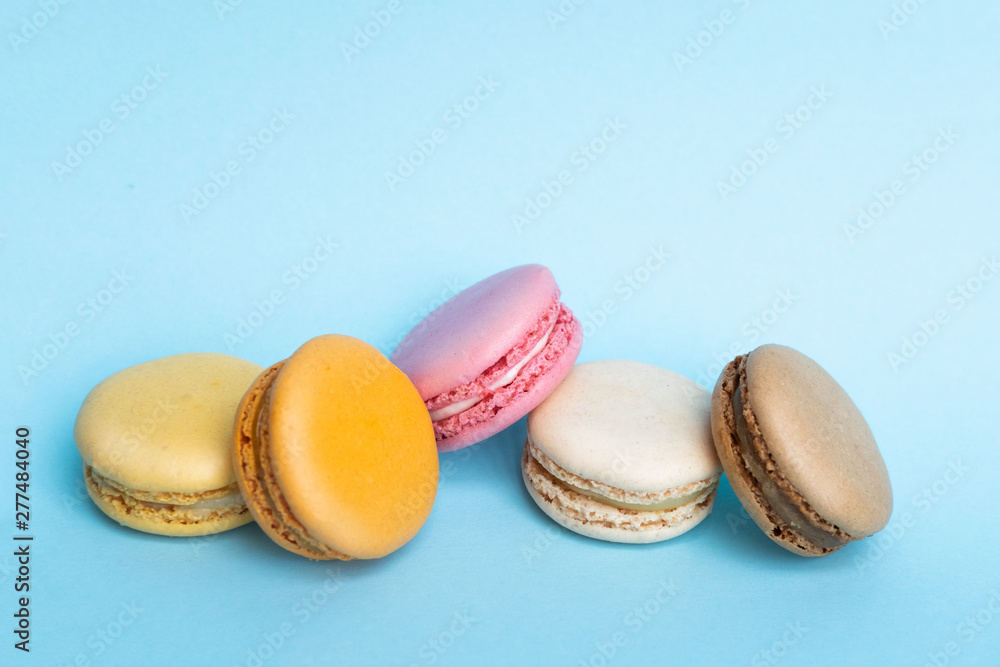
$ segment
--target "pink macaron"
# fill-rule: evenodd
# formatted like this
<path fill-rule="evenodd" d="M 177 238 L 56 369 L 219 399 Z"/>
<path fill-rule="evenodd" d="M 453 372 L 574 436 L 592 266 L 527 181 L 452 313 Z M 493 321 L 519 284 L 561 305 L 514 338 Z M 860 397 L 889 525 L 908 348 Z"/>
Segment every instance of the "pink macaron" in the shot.
<path fill-rule="evenodd" d="M 573 366 L 582 345 L 582 325 L 559 299 L 560 291 L 549 268 L 532 263 L 508 269 L 476 283 L 431 312 L 406 335 L 389 359 L 412 379 L 431 415 L 439 451 L 452 451 L 475 444 L 504 429 L 531 411 L 557 386 Z"/>

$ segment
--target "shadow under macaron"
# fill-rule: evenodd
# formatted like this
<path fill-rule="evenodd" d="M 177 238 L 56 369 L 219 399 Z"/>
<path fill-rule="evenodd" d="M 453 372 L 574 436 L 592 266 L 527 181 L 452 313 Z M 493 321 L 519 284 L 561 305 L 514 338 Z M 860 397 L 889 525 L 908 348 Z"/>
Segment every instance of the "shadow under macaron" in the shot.
<path fill-rule="evenodd" d="M 383 558 L 344 561 L 336 560 L 311 560 L 291 552 L 274 543 L 254 521 L 220 532 L 196 536 L 174 536 L 146 532 L 122 525 L 102 511 L 97 505 L 87 498 L 81 511 L 87 513 L 96 522 L 126 544 L 139 545 L 155 541 L 163 545 L 171 545 L 191 552 L 187 555 L 194 560 L 217 554 L 231 560 L 236 553 L 239 560 L 252 561 L 257 567 L 269 565 L 284 569 L 291 565 L 301 568 L 311 565 L 321 568 L 329 565 L 345 566 L 338 570 L 346 577 L 375 575 L 378 571 L 387 566 L 401 553 L 416 547 L 412 544 L 420 539 L 419 533 L 411 542 Z"/>
<path fill-rule="evenodd" d="M 720 480 L 715 505 L 712 512 L 703 523 L 703 528 L 710 531 L 718 545 L 735 559 L 744 562 L 752 560 L 755 567 L 770 566 L 783 571 L 793 567 L 815 571 L 855 570 L 853 557 L 862 546 L 853 542 L 825 556 L 813 558 L 800 556 L 787 550 L 776 543 L 756 524 L 743 507 L 725 475 Z"/>
<path fill-rule="evenodd" d="M 440 486 L 483 488 L 484 482 L 496 485 L 499 481 L 512 485 L 516 481 L 518 485 L 524 486 L 520 479 L 520 457 L 526 437 L 526 427 L 527 417 L 523 417 L 512 425 L 485 440 L 465 448 L 440 454 Z"/>
<path fill-rule="evenodd" d="M 808 560 L 782 548 L 773 542 L 757 525 L 743 507 L 725 475 L 720 478 L 714 509 L 704 523 L 704 528 L 711 531 L 714 537 L 728 553 L 739 555 L 739 559 L 757 558 L 770 561 L 787 563 Z"/>

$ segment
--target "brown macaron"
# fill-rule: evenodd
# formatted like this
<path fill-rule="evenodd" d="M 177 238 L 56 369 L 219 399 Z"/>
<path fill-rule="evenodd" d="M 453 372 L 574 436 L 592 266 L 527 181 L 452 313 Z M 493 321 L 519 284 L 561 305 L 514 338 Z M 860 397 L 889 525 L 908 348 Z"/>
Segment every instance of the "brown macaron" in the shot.
<path fill-rule="evenodd" d="M 806 557 L 827 555 L 851 541 L 868 537 L 885 527 L 891 515 L 893 500 L 888 472 L 867 421 L 841 386 L 816 362 L 796 350 L 781 345 L 764 345 L 730 363 L 723 371 L 715 387 L 712 403 L 712 429 L 716 449 L 730 483 L 749 515 L 772 540 L 789 551 Z"/>

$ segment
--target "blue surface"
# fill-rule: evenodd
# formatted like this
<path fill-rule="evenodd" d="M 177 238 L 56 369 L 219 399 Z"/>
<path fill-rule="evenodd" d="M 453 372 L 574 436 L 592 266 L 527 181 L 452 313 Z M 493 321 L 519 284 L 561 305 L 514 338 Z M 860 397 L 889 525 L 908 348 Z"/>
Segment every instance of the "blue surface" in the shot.
<path fill-rule="evenodd" d="M 3 541 L 14 534 L 15 428 L 31 428 L 31 654 L 18 652 L 7 627 L 0 664 L 117 665 L 852 664 L 998 664 L 1000 597 L 995 370 L 1000 282 L 988 264 L 998 259 L 998 6 L 994 3 L 857 1 L 804 7 L 738 0 L 688 7 L 635 3 L 508 2 L 472 9 L 461 3 L 233 3 L 128 3 L 10 0 L 0 10 L 0 127 L 2 329 Z M 388 352 L 414 322 L 452 292 L 504 268 L 536 260 L 552 267 L 569 306 L 589 325 L 580 360 L 623 357 L 664 365 L 711 386 L 723 361 L 766 341 L 790 344 L 818 360 L 848 389 L 871 423 L 892 475 L 896 507 L 889 530 L 817 561 L 788 555 L 748 521 L 726 482 L 710 519 L 685 536 L 662 544 L 629 547 L 588 540 L 555 527 L 526 496 L 517 467 L 524 421 L 468 451 L 444 455 L 439 498 L 424 530 L 405 548 L 380 562 L 312 563 L 277 548 L 253 525 L 209 539 L 167 539 L 129 531 L 104 518 L 85 497 L 71 428 L 80 403 L 93 384 L 126 366 L 180 351 L 230 351 L 264 365 L 280 360 L 311 336 L 334 331 L 357 336 Z M 14 556 L 0 556 L 0 607 L 9 627 L 16 607 Z"/>

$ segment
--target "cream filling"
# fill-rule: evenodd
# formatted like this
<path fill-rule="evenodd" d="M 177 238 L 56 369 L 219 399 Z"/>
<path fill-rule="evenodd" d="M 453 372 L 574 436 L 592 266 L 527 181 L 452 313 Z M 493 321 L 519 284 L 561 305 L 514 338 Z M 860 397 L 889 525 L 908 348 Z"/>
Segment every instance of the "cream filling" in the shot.
<path fill-rule="evenodd" d="M 508 385 L 512 383 L 522 368 L 532 359 L 539 354 L 546 345 L 555 325 L 554 321 L 545 334 L 526 356 L 497 381 L 489 387 L 489 391 L 495 391 L 500 388 Z"/>
<path fill-rule="evenodd" d="M 693 502 L 704 493 L 704 489 L 682 496 L 667 499 L 654 503 L 647 504 L 629 503 L 610 498 L 589 490 L 584 489 L 568 483 L 561 479 L 556 478 L 559 483 L 572 490 L 606 505 L 622 509 L 641 511 L 661 511 L 675 509 Z"/>
<path fill-rule="evenodd" d="M 245 501 L 240 491 L 235 485 L 232 491 L 219 497 L 202 499 L 189 504 L 179 503 L 162 503 L 140 499 L 117 484 L 104 477 L 91 466 L 87 464 L 85 473 L 90 475 L 98 492 L 104 494 L 110 492 L 119 494 L 138 506 L 158 511 L 167 510 L 179 510 L 190 511 L 194 516 L 201 517 L 220 510 L 245 508 Z"/>
<path fill-rule="evenodd" d="M 242 496 L 238 491 L 220 497 L 200 500 L 190 504 L 181 504 L 159 503 L 148 501 L 137 500 L 138 504 L 154 509 L 172 509 L 176 510 L 189 511 L 198 516 L 204 515 L 222 509 L 235 508 L 245 503 Z"/>
<path fill-rule="evenodd" d="M 487 388 L 491 393 L 512 383 L 520 371 L 529 361 L 540 353 L 547 343 L 550 335 L 555 327 L 554 321 L 545 334 L 526 356 L 499 379 Z M 434 421 L 439 421 L 460 413 L 474 406 L 482 400 L 481 396 L 475 395 L 466 399 L 445 406 L 430 412 L 430 418 Z"/>
<path fill-rule="evenodd" d="M 474 396 L 469 399 L 454 403 L 448 405 L 439 409 L 430 412 L 430 418 L 434 421 L 439 421 L 447 418 L 471 408 L 482 400 L 480 396 Z"/>

